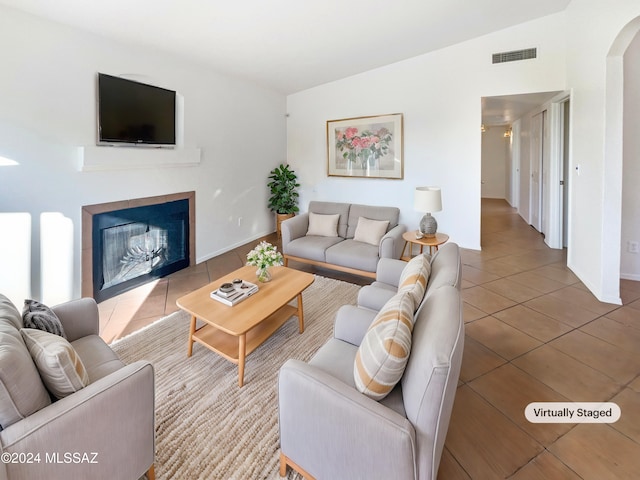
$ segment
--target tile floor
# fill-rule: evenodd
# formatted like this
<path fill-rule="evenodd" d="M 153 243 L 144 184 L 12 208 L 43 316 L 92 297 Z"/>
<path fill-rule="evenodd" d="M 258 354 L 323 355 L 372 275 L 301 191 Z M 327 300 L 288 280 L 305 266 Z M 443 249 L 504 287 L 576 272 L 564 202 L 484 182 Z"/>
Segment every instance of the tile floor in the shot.
<path fill-rule="evenodd" d="M 640 282 L 621 281 L 622 306 L 600 303 L 566 266 L 566 251 L 548 249 L 541 235 L 528 225 L 502 200 L 482 200 L 482 251 L 463 250 L 463 293 L 466 340 L 460 380 L 439 473 L 439 479 L 637 479 L 640 469 L 640 291 Z M 101 334 L 106 341 L 112 341 L 176 310 L 176 298 L 242 265 L 253 242 L 208 261 L 109 300 L 100 304 Z M 622 418 L 613 424 L 531 424 L 524 418 L 524 407 L 532 401 L 613 401 L 621 407 Z M 291 266 L 359 284 L 371 283 L 368 279 L 297 264 Z M 277 242 L 276 236 L 268 236 L 268 241 Z"/>

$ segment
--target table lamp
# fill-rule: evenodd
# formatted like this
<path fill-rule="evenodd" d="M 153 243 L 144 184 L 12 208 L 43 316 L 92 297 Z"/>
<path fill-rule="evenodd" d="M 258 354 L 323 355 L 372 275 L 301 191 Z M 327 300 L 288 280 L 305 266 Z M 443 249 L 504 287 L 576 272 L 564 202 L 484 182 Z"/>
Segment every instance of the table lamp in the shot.
<path fill-rule="evenodd" d="M 424 186 L 426 187 L 416 187 L 414 198 L 414 210 L 425 213 L 420 222 L 419 231 L 422 236 L 427 237 L 435 237 L 437 229 L 437 221 L 430 213 L 435 212 L 442 211 L 441 190 L 439 187 Z"/>

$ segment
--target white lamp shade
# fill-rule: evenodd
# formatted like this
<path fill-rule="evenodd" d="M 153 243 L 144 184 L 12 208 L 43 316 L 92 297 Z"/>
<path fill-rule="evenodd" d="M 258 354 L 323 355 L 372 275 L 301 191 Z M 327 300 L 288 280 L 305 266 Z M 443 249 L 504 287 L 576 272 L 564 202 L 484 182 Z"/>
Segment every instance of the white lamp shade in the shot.
<path fill-rule="evenodd" d="M 416 187 L 414 198 L 414 210 L 425 213 L 430 213 L 437 212 L 442 210 L 441 191 L 440 187 L 433 187 L 427 186 L 425 187 Z"/>

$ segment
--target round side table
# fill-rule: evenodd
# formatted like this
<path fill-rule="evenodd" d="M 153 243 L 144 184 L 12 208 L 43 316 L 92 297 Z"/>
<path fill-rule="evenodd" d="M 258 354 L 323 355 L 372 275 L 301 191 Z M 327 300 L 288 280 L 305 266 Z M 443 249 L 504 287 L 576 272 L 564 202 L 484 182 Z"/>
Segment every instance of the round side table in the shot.
<path fill-rule="evenodd" d="M 403 239 L 405 240 L 405 244 L 403 248 L 401 259 L 408 262 L 412 257 L 412 244 L 420 245 L 420 253 L 422 253 L 425 246 L 429 246 L 429 253 L 433 255 L 433 249 L 438 250 L 438 246 L 448 241 L 449 237 L 447 234 L 437 232 L 434 237 L 428 237 L 416 238 L 417 231 L 408 231 L 403 234 Z M 405 250 L 407 250 L 407 246 L 410 246 L 406 255 L 405 254 Z"/>

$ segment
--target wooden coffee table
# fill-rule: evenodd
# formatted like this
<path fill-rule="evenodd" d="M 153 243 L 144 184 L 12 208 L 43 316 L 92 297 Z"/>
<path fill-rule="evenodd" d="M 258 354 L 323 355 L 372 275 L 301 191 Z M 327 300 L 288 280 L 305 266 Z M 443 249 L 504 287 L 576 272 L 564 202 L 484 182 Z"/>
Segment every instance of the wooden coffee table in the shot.
<path fill-rule="evenodd" d="M 303 333 L 304 325 L 302 293 L 314 280 L 314 275 L 282 266 L 271 268 L 272 280 L 267 283 L 259 283 L 256 279 L 256 267 L 245 266 L 207 285 L 180 298 L 176 302 L 179 308 L 191 314 L 191 318 L 187 356 L 191 356 L 194 342 L 200 343 L 230 361 L 238 365 L 238 385 L 242 388 L 244 381 L 245 358 L 268 338 L 293 315 L 297 315 L 299 320 L 299 332 Z M 237 278 L 258 284 L 260 290 L 242 302 L 232 306 L 228 306 L 211 298 L 209 294 L 222 284 Z M 196 319 L 202 320 L 206 325 L 196 329 Z M 297 308 L 287 304 L 297 297 Z"/>

